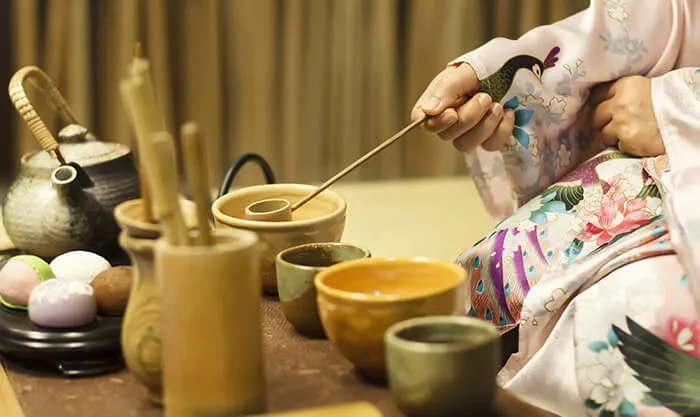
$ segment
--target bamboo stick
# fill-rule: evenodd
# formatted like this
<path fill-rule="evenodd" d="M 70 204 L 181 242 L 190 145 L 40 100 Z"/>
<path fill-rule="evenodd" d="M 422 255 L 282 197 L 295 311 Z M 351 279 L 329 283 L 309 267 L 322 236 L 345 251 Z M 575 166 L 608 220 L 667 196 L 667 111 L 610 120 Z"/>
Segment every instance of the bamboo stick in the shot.
<path fill-rule="evenodd" d="M 151 198 L 152 191 L 147 181 L 144 181 L 143 176 L 148 176 L 148 169 L 143 159 L 150 160 L 147 140 L 153 132 L 166 130 L 164 119 L 158 106 L 150 75 L 150 62 L 141 56 L 140 44 L 136 45 L 134 58 L 128 68 L 129 74 L 120 84 L 123 99 L 130 115 L 135 128 L 138 145 L 138 155 L 140 170 L 142 191 L 141 192 L 145 208 L 144 212 L 146 221 L 154 222 Z"/>
<path fill-rule="evenodd" d="M 174 141 L 171 135 L 165 131 L 153 132 L 149 137 L 149 144 L 152 148 L 146 155 L 146 163 L 149 167 L 147 177 L 149 186 L 153 192 L 153 206 L 155 214 L 162 228 L 162 235 L 171 246 L 188 246 L 190 242 L 188 230 L 184 221 L 180 206 L 177 160 Z"/>
<path fill-rule="evenodd" d="M 208 189 L 208 170 L 205 161 L 206 154 L 205 149 L 205 142 L 201 137 L 199 125 L 193 122 L 188 122 L 181 127 L 181 133 L 180 138 L 182 150 L 182 154 L 189 187 L 196 204 L 197 217 L 199 234 L 197 242 L 205 246 L 209 246 L 212 242 L 209 225 L 209 209 L 210 203 Z"/>

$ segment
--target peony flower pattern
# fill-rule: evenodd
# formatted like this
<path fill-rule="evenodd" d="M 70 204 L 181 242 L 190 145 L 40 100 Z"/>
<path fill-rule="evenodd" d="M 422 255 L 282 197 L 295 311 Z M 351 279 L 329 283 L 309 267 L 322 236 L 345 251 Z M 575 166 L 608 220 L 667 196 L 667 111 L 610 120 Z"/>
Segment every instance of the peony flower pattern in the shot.
<path fill-rule="evenodd" d="M 629 198 L 621 191 L 613 186 L 607 194 L 603 196 L 599 209 L 595 211 L 593 215 L 586 224 L 578 239 L 584 242 L 595 241 L 597 245 L 603 245 L 611 241 L 617 236 L 631 231 L 647 223 L 652 217 L 646 206 L 646 199 L 638 198 Z"/>

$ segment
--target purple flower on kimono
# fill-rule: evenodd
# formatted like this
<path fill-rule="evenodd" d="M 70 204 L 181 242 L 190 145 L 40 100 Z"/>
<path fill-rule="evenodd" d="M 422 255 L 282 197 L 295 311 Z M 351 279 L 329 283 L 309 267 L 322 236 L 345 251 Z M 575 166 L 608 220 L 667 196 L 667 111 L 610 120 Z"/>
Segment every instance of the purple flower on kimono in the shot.
<path fill-rule="evenodd" d="M 540 208 L 531 212 L 530 217 L 530 221 L 541 226 L 545 225 L 547 218 L 547 213 L 566 213 L 566 204 L 562 201 L 555 200 L 556 192 L 552 192 L 545 195 L 541 203 Z"/>
<path fill-rule="evenodd" d="M 512 134 L 516 139 L 525 149 L 529 149 L 530 143 L 530 135 L 523 129 L 530 121 L 534 112 L 528 109 L 516 109 L 520 106 L 519 97 L 515 96 L 503 104 L 503 109 L 511 109 L 515 110 L 514 117 L 514 126 Z"/>

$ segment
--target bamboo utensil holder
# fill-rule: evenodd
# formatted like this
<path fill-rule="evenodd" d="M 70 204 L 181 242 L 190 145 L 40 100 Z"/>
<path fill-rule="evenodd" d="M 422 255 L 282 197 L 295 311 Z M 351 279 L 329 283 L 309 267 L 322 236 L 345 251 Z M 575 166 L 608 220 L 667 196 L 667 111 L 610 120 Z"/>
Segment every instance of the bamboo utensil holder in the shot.
<path fill-rule="evenodd" d="M 242 230 L 221 229 L 214 232 L 212 246 L 178 246 L 161 239 L 156 248 L 156 272 L 163 283 L 162 297 L 163 313 L 163 380 L 165 417 L 224 417 L 266 412 L 266 392 L 264 375 L 261 308 L 261 287 L 259 279 L 260 249 L 256 233 Z"/>

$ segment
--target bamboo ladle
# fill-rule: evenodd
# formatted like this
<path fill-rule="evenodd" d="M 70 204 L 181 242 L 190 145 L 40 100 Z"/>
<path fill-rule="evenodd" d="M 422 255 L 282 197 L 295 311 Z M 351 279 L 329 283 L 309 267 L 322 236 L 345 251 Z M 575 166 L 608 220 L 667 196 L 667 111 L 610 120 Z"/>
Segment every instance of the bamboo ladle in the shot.
<path fill-rule="evenodd" d="M 426 120 L 429 117 L 424 115 L 408 125 L 388 139 L 355 161 L 300 200 L 292 205 L 288 199 L 276 198 L 261 200 L 248 205 L 245 210 L 245 217 L 250 220 L 275 222 L 286 221 L 291 221 L 293 212 L 308 202 L 336 182 L 370 159 L 374 156 L 394 143 Z"/>

